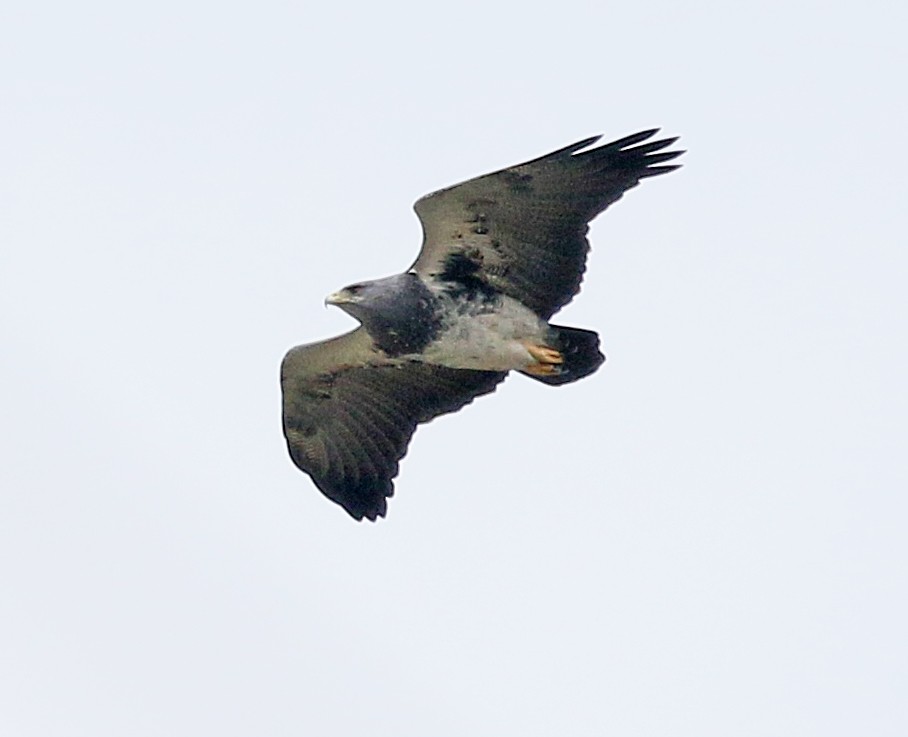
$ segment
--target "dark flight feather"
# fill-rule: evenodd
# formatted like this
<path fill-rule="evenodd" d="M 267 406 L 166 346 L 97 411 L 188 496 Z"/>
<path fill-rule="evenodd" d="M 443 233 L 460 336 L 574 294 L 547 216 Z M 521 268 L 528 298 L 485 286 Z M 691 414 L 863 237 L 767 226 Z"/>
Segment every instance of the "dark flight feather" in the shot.
<path fill-rule="evenodd" d="M 411 270 L 427 278 L 443 273 L 452 253 L 463 253 L 477 265 L 472 278 L 519 300 L 547 319 L 569 302 L 579 290 L 589 246 L 586 236 L 589 222 L 645 177 L 666 173 L 679 167 L 655 165 L 681 156 L 681 151 L 657 153 L 677 141 L 676 137 L 641 144 L 659 131 L 653 128 L 589 150 L 600 138 L 590 138 L 521 165 L 485 175 L 423 197 L 414 205 L 425 232 L 422 249 Z"/>
<path fill-rule="evenodd" d="M 375 351 L 366 330 L 360 328 L 339 338 L 293 349 L 283 360 L 281 375 L 284 403 L 284 432 L 293 462 L 311 476 L 322 493 L 345 508 L 355 519 L 374 519 L 386 513 L 386 498 L 394 494 L 392 481 L 417 425 L 459 409 L 478 396 L 491 392 L 505 377 L 506 373 L 451 369 L 422 363 L 393 364 Z"/>

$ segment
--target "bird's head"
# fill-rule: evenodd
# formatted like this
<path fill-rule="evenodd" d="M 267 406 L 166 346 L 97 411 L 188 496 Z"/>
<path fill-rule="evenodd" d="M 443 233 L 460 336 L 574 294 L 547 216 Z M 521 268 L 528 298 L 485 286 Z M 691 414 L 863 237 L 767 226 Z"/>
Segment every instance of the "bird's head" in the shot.
<path fill-rule="evenodd" d="M 352 316 L 364 323 L 368 323 L 372 317 L 380 317 L 388 321 L 395 321 L 413 310 L 415 301 L 426 291 L 425 287 L 416 275 L 407 273 L 376 280 L 356 283 L 348 286 L 328 296 L 325 300 L 325 304 L 338 306 Z"/>

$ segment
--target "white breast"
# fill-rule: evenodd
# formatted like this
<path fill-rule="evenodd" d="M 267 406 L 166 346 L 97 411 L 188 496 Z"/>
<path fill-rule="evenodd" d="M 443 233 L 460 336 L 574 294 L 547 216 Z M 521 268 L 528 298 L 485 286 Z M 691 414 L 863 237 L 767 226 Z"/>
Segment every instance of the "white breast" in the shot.
<path fill-rule="evenodd" d="M 445 309 L 449 316 L 443 323 L 439 337 L 424 350 L 422 357 L 423 361 L 455 368 L 500 371 L 522 369 L 534 362 L 526 348 L 524 343 L 543 344 L 548 331 L 547 324 L 521 303 L 509 297 L 501 297 L 500 304 L 483 309 L 481 304 L 464 299 L 445 296 L 441 299 L 450 300 L 450 309 Z"/>

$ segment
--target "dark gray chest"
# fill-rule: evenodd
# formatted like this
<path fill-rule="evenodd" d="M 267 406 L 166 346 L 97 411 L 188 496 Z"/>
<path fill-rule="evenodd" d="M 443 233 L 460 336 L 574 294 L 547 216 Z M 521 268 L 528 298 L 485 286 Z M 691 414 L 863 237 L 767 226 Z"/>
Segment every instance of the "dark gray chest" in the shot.
<path fill-rule="evenodd" d="M 386 302 L 378 309 L 364 316 L 363 323 L 379 349 L 392 357 L 408 354 L 418 354 L 437 337 L 441 329 L 443 314 L 439 301 L 423 284 L 410 284 L 408 288 L 395 295 L 394 299 Z"/>

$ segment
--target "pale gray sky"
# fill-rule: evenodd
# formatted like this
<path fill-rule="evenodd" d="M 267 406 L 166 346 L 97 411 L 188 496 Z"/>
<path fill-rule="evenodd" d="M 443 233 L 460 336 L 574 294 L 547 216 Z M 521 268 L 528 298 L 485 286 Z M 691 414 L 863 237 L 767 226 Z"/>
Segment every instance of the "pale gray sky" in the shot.
<path fill-rule="evenodd" d="M 369 735 L 373 737 L 867 735 L 902 737 L 907 731 L 906 544 L 906 185 L 905 5 L 897 3 L 581 3 L 536 6 L 514 2 L 436 4 L 162 3 L 143 9 L 120 3 L 11 3 L 0 12 L 0 326 L 3 462 L 0 466 L 0 734 L 14 737 Z M 410 204 L 424 193 L 599 133 L 614 138 L 653 126 L 683 138 L 685 169 L 639 186 L 596 222 L 584 290 L 557 322 L 600 330 L 609 361 L 594 377 L 558 390 L 517 376 L 464 411 L 421 428 L 410 447 L 386 521 L 357 525 L 289 462 L 280 429 L 277 367 L 286 348 L 351 328 L 342 311 L 322 309 L 323 296 L 352 281 L 402 271 L 416 255 L 420 230 Z"/>

